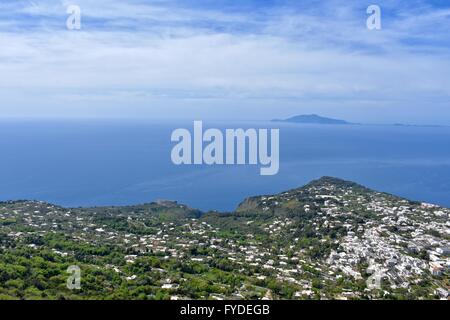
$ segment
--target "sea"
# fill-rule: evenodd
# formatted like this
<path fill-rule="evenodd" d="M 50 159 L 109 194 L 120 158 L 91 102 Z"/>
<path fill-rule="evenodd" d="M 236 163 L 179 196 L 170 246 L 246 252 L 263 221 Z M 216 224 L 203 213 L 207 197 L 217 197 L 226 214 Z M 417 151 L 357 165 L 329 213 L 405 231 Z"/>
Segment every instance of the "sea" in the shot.
<path fill-rule="evenodd" d="M 373 189 L 416 200 L 450 207 L 450 127 L 425 127 L 382 125 L 316 125 L 266 122 L 262 121 L 203 121 L 204 128 L 234 129 L 239 128 L 278 128 L 280 132 L 280 169 L 278 175 L 261 177 L 259 165 L 209 166 L 177 166 L 171 162 L 171 151 L 174 145 L 171 141 L 172 131 L 179 128 L 193 129 L 193 121 L 119 120 L 40 120 L 0 119 L 0 200 L 40 200 L 68 207 L 126 205 L 146 203 L 158 200 L 173 200 L 203 210 L 233 211 L 248 196 L 274 194 L 300 187 L 313 180 L 327 175 L 353 181 Z"/>

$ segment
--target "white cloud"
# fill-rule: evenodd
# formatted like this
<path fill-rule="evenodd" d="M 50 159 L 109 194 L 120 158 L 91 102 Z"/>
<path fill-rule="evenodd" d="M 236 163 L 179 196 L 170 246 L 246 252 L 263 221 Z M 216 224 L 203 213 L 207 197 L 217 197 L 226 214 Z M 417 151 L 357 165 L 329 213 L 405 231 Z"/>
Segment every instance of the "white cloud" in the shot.
<path fill-rule="evenodd" d="M 248 99 L 270 99 L 275 106 L 285 99 L 299 99 L 303 103 L 336 100 L 340 104 L 352 101 L 400 101 L 423 104 L 436 99 L 442 102 L 450 97 L 450 61 L 447 47 L 443 45 L 450 37 L 439 33 L 448 26 L 449 10 L 440 9 L 423 11 L 419 17 L 416 12 L 404 12 L 397 22 L 394 18 L 381 32 L 370 32 L 365 27 L 365 12 L 340 4 L 335 11 L 330 4 L 325 11 L 316 8 L 299 12 L 291 8 L 249 13 L 225 13 L 207 9 L 178 8 L 163 1 L 154 5 L 145 5 L 140 2 L 121 2 L 110 0 L 80 1 L 76 3 L 81 6 L 83 14 L 83 30 L 78 32 L 65 30 L 65 2 L 41 1 L 13 7 L 2 4 L 0 8 L 15 13 L 0 21 L 0 93 L 7 102 L 0 107 L 0 114 L 37 113 L 56 104 L 59 109 L 55 112 L 64 114 L 64 104 L 83 104 L 80 113 L 88 106 L 93 108 L 100 102 L 114 106 L 115 112 L 126 114 L 128 110 L 116 107 L 132 104 L 150 108 L 155 99 L 171 104 L 175 100 L 207 99 L 214 108 L 214 99 L 224 100 L 231 104 L 245 104 Z M 29 23 L 40 21 L 34 28 L 10 29 L 11 24 Z M 29 14 L 31 21 L 19 20 L 20 14 Z M 434 26 L 438 26 L 434 32 L 427 32 Z M 423 30 L 413 34 L 407 30 Z"/>

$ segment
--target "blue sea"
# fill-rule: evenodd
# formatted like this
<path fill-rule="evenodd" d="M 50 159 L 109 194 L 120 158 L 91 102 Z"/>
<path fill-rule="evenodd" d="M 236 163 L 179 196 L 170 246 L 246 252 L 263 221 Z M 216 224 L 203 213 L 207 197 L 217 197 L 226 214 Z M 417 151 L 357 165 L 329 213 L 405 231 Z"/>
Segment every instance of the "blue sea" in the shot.
<path fill-rule="evenodd" d="M 434 203 L 450 207 L 450 127 L 423 127 L 364 125 L 345 126 L 288 124 L 264 122 L 204 122 L 204 128 L 280 128 L 280 170 L 277 176 L 260 176 L 258 166 L 176 166 L 172 164 L 170 155 L 173 144 L 170 140 L 172 131 L 177 128 L 186 128 L 192 130 L 193 122 L 170 122 L 133 120 L 0 120 L 0 200 L 33 199 L 70 207 L 139 204 L 161 199 L 174 200 L 202 210 L 216 209 L 223 211 L 233 210 L 247 196 L 277 193 L 301 186 L 321 176 L 333 176 L 354 181 L 374 189 L 399 195 L 410 199 Z"/>

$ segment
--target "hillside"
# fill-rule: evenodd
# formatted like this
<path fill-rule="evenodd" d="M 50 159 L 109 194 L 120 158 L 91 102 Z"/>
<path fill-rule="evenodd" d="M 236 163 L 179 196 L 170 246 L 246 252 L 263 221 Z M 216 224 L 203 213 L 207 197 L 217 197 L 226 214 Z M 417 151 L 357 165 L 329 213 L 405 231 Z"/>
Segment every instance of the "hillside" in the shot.
<path fill-rule="evenodd" d="M 429 299 L 446 298 L 449 286 L 449 209 L 412 201 L 368 189 L 355 183 L 325 176 L 305 186 L 275 195 L 252 197 L 243 201 L 234 213 L 204 213 L 176 203 L 167 201 L 136 206 L 68 209 L 42 202 L 28 201 L 13 201 L 0 203 L 0 299 L 237 299 Z M 82 274 L 80 290 L 70 290 L 66 288 L 67 268 L 72 265 L 80 266 Z"/>

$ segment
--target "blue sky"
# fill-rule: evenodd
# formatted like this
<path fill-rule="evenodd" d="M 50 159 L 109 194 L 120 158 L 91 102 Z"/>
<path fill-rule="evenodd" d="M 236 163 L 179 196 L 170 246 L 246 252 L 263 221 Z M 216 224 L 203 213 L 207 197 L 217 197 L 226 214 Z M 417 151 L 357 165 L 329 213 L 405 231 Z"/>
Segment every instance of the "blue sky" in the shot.
<path fill-rule="evenodd" d="M 343 0 L 318 1 L 204 0 L 154 0 L 73 0 L 69 1 L 47 0 L 1 0 L 0 8 L 0 117 L 145 117 L 157 119 L 186 118 L 209 119 L 270 119 L 304 113 L 315 113 L 362 122 L 397 122 L 450 124 L 450 1 L 424 0 L 347 1 Z M 66 29 L 66 7 L 71 4 L 79 5 L 82 11 L 82 30 L 72 31 Z M 382 12 L 382 30 L 370 31 L 366 28 L 366 8 L 372 4 L 380 5 Z"/>

